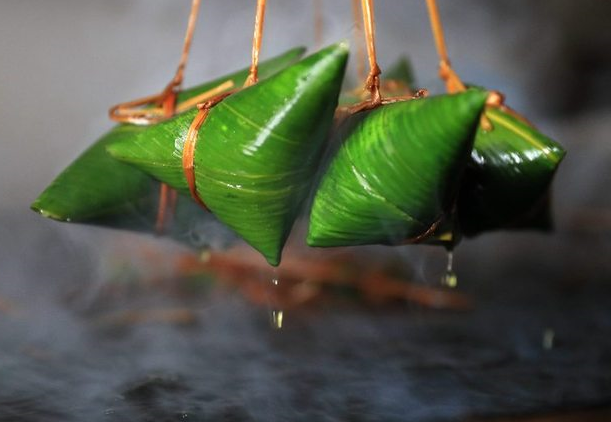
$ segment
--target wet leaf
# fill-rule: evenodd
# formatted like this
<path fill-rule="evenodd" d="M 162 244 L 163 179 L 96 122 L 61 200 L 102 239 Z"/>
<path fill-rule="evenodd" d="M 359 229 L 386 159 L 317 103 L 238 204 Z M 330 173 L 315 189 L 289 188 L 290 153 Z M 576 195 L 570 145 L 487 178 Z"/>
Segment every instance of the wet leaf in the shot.
<path fill-rule="evenodd" d="M 482 126 L 478 130 L 471 159 L 467 167 L 458 202 L 458 213 L 461 230 L 467 235 L 474 235 L 484 231 L 506 228 L 549 229 L 551 225 L 551 216 L 549 200 L 549 190 L 554 175 L 565 154 L 564 148 L 538 131 L 529 124 L 512 114 L 499 109 L 488 107 L 484 113 L 492 126 L 492 130 L 486 131 Z"/>
<path fill-rule="evenodd" d="M 353 116 L 348 135 L 323 176 L 312 206 L 307 244 L 314 246 L 340 246 L 370 244 L 396 244 L 425 234 L 446 214 L 454 199 L 473 144 L 474 135 L 487 94 L 473 89 L 463 94 L 449 95 L 395 103 Z"/>
<path fill-rule="evenodd" d="M 330 129 L 344 73 L 348 52 L 346 45 L 336 44 L 308 57 L 270 78 L 230 96 L 213 108 L 200 130 L 196 147 L 194 162 L 198 195 L 215 215 L 264 255 L 271 265 L 279 264 L 281 251 L 302 203 L 308 192 Z M 132 164 L 162 181 L 184 192 L 188 188 L 182 166 L 182 150 L 187 132 L 195 113 L 187 113 L 156 126 L 145 136 L 136 138 L 134 142 L 116 142 L 107 149 L 116 158 Z"/>
<path fill-rule="evenodd" d="M 150 231 L 154 229 L 158 203 L 160 184 L 138 169 L 115 160 L 106 152 L 106 147 L 115 142 L 122 141 L 129 142 L 136 137 L 146 133 L 152 127 L 123 124 L 115 127 L 90 147 L 58 176 L 31 205 L 32 209 L 47 217 L 62 221 L 78 222 L 138 230 Z M 296 48 L 260 64 L 260 77 L 266 77 L 284 68 L 298 59 L 304 52 L 304 48 Z M 210 89 L 229 79 L 233 79 L 236 85 L 242 84 L 248 74 L 248 68 L 204 84 L 185 90 L 179 94 L 178 101 L 184 101 Z M 177 213 L 182 216 L 180 222 L 188 225 L 204 213 L 190 199 L 179 197 Z M 177 236 L 187 238 L 187 226 L 174 228 Z"/>

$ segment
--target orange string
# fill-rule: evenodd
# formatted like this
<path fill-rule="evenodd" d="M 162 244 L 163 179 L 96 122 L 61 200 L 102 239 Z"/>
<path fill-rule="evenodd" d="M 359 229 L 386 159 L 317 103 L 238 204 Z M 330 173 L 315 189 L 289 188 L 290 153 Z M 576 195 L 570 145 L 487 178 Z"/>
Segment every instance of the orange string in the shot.
<path fill-rule="evenodd" d="M 201 206 L 208 211 L 208 208 L 199 196 L 197 192 L 194 167 L 194 153 L 200 127 L 208 116 L 210 109 L 206 107 L 200 109 L 190 126 L 186 136 L 183 148 L 182 159 L 183 170 L 192 198 Z"/>
<path fill-rule="evenodd" d="M 179 88 L 182 84 L 184 76 L 184 72 L 188 59 L 191 45 L 196 25 L 197 17 L 199 12 L 200 0 L 193 0 L 183 44 L 183 48 L 179 62 L 175 75 L 170 85 L 173 88 Z"/>
<path fill-rule="evenodd" d="M 199 195 L 197 191 L 194 161 L 195 150 L 198 139 L 199 131 L 202 125 L 205 121 L 211 109 L 225 98 L 234 92 L 226 92 L 215 97 L 204 103 L 197 106 L 199 110 L 188 130 L 184 143 L 182 155 L 182 164 L 183 170 L 192 198 L 201 206 L 205 209 L 209 210 Z"/>
<path fill-rule="evenodd" d="M 258 81 L 258 67 L 259 55 L 261 47 L 266 7 L 266 0 L 257 0 L 257 4 L 255 22 L 255 27 L 253 36 L 252 59 L 250 70 L 244 85 L 246 87 L 253 85 Z"/>
<path fill-rule="evenodd" d="M 438 54 L 440 59 L 439 70 L 439 75 L 446 85 L 446 90 L 450 93 L 462 92 L 466 90 L 465 86 L 452 68 L 449 60 L 439 12 L 437 5 L 436 0 L 426 0 L 432 30 Z"/>
<path fill-rule="evenodd" d="M 375 36 L 375 20 L 373 6 L 373 0 L 361 0 L 363 18 L 366 40 L 367 50 L 370 70 L 366 80 L 366 89 L 370 91 L 371 97 L 371 102 L 373 106 L 381 105 L 380 82 L 380 77 L 381 71 L 376 59 Z"/>
<path fill-rule="evenodd" d="M 166 105 L 169 97 L 175 102 L 176 98 L 176 94 L 179 90 L 183 80 L 185 67 L 188 60 L 191 45 L 194 33 L 201 0 L 193 0 L 190 13 L 181 56 L 177 69 L 174 76 L 168 85 L 161 93 L 118 104 L 109 109 L 109 116 L 111 120 L 121 123 L 128 123 L 142 125 L 146 125 L 156 123 L 166 119 L 174 114 L 168 115 Z M 142 108 L 151 105 L 161 105 L 160 107 Z"/>

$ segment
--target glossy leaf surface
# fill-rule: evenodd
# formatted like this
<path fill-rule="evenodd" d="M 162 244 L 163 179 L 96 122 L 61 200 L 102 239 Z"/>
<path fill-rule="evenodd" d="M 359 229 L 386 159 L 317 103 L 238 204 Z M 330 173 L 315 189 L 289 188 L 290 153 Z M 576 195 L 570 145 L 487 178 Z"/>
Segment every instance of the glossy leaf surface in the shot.
<path fill-rule="evenodd" d="M 549 228 L 550 224 L 548 194 L 549 188 L 557 168 L 566 153 L 561 146 L 541 133 L 525 122 L 508 113 L 498 109 L 487 107 L 485 114 L 494 129 L 489 131 L 479 128 L 477 134 L 471 159 L 466 171 L 458 203 L 458 210 L 461 229 L 466 235 L 473 235 L 483 231 L 504 228 Z"/>
<path fill-rule="evenodd" d="M 372 111 L 353 116 L 352 128 L 323 176 L 312 206 L 307 244 L 313 246 L 342 246 L 368 244 L 394 244 L 422 235 L 441 219 L 453 200 L 473 144 L 474 135 L 487 94 L 473 89 L 465 93 L 401 102 L 380 107 Z"/>
<path fill-rule="evenodd" d="M 331 124 L 343 78 L 348 52 L 347 45 L 336 44 L 308 57 L 270 78 L 230 96 L 213 108 L 200 130 L 195 151 L 194 164 L 198 194 L 214 214 L 264 255 L 271 265 L 279 264 L 281 251 L 304 198 L 308 192 Z M 137 138 L 135 142 L 120 142 L 109 147 L 110 153 L 117 158 L 129 162 L 160 180 L 184 191 L 187 187 L 181 160 L 183 146 L 187 130 L 193 117 L 193 112 L 168 121 L 154 128 L 153 143 Z"/>
<path fill-rule="evenodd" d="M 109 226 L 142 230 L 153 230 L 158 204 L 159 188 L 160 184 L 138 169 L 115 160 L 106 151 L 107 146 L 118 141 L 130 141 L 137 136 L 143 136 L 152 127 L 123 124 L 116 126 L 96 142 L 59 175 L 31 205 L 32 209 L 47 217 L 62 221 L 84 222 Z M 248 73 L 248 68 L 183 91 L 178 96 L 178 101 L 184 101 L 210 89 L 229 79 L 233 80 L 237 86 L 242 84 Z M 268 76 L 284 68 L 297 60 L 304 52 L 304 48 L 296 48 L 284 54 L 261 63 L 260 72 L 262 77 Z M 180 215 L 189 215 L 196 212 L 201 216 L 201 212 L 195 205 L 191 206 L 189 198 L 179 199 L 178 211 Z"/>

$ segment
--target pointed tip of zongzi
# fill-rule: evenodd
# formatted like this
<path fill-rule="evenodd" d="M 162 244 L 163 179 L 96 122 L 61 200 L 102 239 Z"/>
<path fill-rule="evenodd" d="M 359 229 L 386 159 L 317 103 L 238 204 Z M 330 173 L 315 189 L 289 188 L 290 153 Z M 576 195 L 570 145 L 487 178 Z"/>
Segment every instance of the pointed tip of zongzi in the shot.
<path fill-rule="evenodd" d="M 477 88 L 470 88 L 465 91 L 457 94 L 453 94 L 450 96 L 462 96 L 470 99 L 472 106 L 478 109 L 478 114 L 480 114 L 483 109 L 489 94 L 489 92 L 485 90 Z"/>
<path fill-rule="evenodd" d="M 335 44 L 334 45 L 338 48 L 343 50 L 347 53 L 349 52 L 350 48 L 350 44 L 348 40 L 343 40 Z"/>
<path fill-rule="evenodd" d="M 265 258 L 268 263 L 269 264 L 274 267 L 278 267 L 281 261 L 281 252 L 279 251 L 278 253 L 269 255 L 264 255 Z"/>
<path fill-rule="evenodd" d="M 319 230 L 318 226 L 314 226 L 310 225 L 309 228 L 306 239 L 306 244 L 310 247 L 316 247 L 320 245 L 320 241 Z"/>
<path fill-rule="evenodd" d="M 329 52 L 335 50 L 338 54 L 348 56 L 350 50 L 350 46 L 348 41 L 344 40 L 327 46 L 323 48 L 317 52 L 309 56 L 310 57 L 315 56 L 319 54 L 329 54 Z"/>
<path fill-rule="evenodd" d="M 304 46 L 298 46 L 289 50 L 282 54 L 286 57 L 292 57 L 299 58 L 303 56 L 307 50 L 308 49 Z"/>
<path fill-rule="evenodd" d="M 72 220 L 59 210 L 55 210 L 47 204 L 46 205 L 42 195 L 34 201 L 30 206 L 30 209 L 46 218 L 49 218 L 57 221 L 68 222 Z"/>

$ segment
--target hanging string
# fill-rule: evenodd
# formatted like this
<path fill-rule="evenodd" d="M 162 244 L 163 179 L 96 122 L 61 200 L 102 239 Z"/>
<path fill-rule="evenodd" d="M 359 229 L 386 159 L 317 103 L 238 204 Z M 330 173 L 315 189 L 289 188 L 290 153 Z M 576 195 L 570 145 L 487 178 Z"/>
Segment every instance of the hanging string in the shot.
<path fill-rule="evenodd" d="M 244 84 L 244 88 L 255 84 L 258 80 L 258 69 L 259 55 L 261 47 L 264 23 L 266 6 L 266 0 L 257 0 L 257 4 L 255 22 L 255 27 L 253 37 L 252 60 L 248 76 Z"/>
<path fill-rule="evenodd" d="M 183 45 L 183 48 L 177 69 L 174 77 L 172 81 L 168 86 L 171 90 L 180 89 L 184 78 L 184 73 L 189 56 L 191 45 L 195 31 L 196 23 L 199 12 L 200 0 L 193 0 L 191 11 L 189 16 L 188 23 Z"/>
<path fill-rule="evenodd" d="M 184 77 L 184 72 L 189 56 L 191 45 L 195 30 L 201 0 L 193 0 L 187 26 L 181 55 L 177 69 L 174 76 L 171 81 L 161 93 L 118 104 L 110 108 L 109 112 L 109 116 L 111 120 L 122 123 L 128 123 L 140 125 L 147 125 L 159 122 L 171 117 L 175 114 L 177 94 L 181 88 Z M 172 113 L 168 114 L 168 104 L 172 104 Z"/>
<path fill-rule="evenodd" d="M 426 0 L 433 36 L 440 61 L 439 68 L 439 72 L 440 78 L 446 83 L 446 89 L 448 93 L 456 93 L 466 91 L 466 87 L 451 66 L 448 54 L 439 11 L 436 0 Z M 525 117 L 511 108 L 505 105 L 505 99 L 503 94 L 497 91 L 491 90 L 486 101 L 486 106 L 499 109 L 528 125 L 534 128 L 534 125 Z M 489 118 L 483 113 L 480 119 L 480 124 L 485 131 L 489 131 L 493 130 L 493 125 Z"/>
<path fill-rule="evenodd" d="M 375 21 L 373 0 L 361 0 L 361 9 L 366 42 L 367 50 L 367 55 L 370 69 L 365 81 L 365 90 L 369 91 L 370 99 L 351 106 L 338 108 L 336 115 L 337 120 L 341 120 L 346 117 L 359 112 L 373 109 L 384 104 L 388 104 L 420 98 L 427 96 L 428 92 L 425 90 L 418 90 L 414 93 L 409 95 L 404 95 L 387 98 L 383 98 L 380 89 L 380 79 L 381 71 L 377 62 L 375 40 Z M 353 0 L 353 11 L 355 18 L 358 13 L 358 4 Z"/>
<path fill-rule="evenodd" d="M 189 17 L 181 55 L 177 69 L 173 78 L 166 88 L 159 94 L 116 105 L 109 110 L 110 119 L 120 122 L 147 125 L 170 118 L 176 114 L 176 99 L 184 78 L 184 73 L 196 25 L 201 0 L 193 0 Z M 155 223 L 155 229 L 158 234 L 163 234 L 168 221 L 168 216 L 174 213 L 178 193 L 165 183 L 161 183 L 160 188 L 157 212 Z M 158 107 L 145 110 L 138 108 L 156 103 Z"/>
<path fill-rule="evenodd" d="M 454 93 L 461 92 L 467 89 L 451 66 L 447 51 L 444 35 L 439 12 L 437 5 L 436 0 L 426 0 L 433 35 L 440 60 L 439 67 L 439 74 L 442 80 L 445 82 L 448 93 Z"/>
<path fill-rule="evenodd" d="M 375 42 L 375 19 L 373 7 L 373 0 L 361 0 L 362 11 L 369 65 L 370 70 L 366 80 L 365 87 L 370 92 L 371 98 L 371 105 L 374 107 L 380 104 L 382 100 L 380 92 L 380 77 L 381 71 L 377 62 Z"/>

